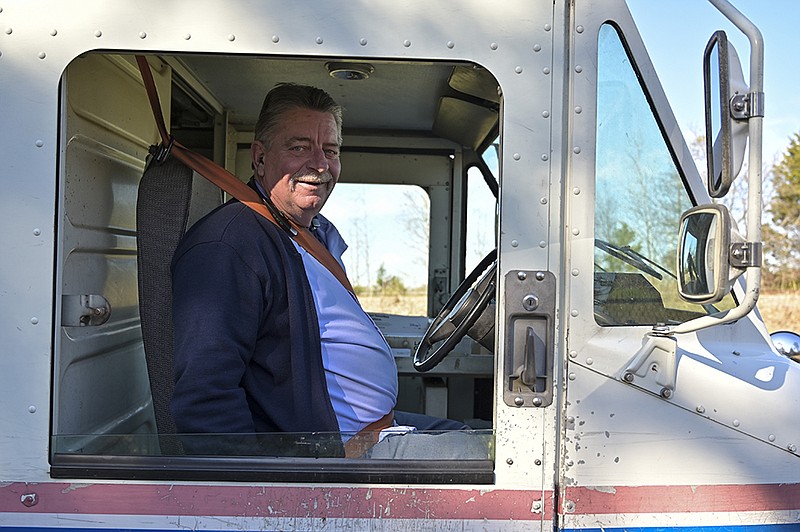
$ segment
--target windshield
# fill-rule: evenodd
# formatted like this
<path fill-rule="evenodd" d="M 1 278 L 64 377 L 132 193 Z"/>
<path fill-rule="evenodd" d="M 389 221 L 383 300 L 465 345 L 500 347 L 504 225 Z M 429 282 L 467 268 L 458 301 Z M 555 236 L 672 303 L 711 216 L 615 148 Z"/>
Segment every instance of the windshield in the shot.
<path fill-rule="evenodd" d="M 682 212 L 694 205 L 683 181 L 648 100 L 616 29 L 607 23 L 600 31 L 599 40 L 596 194 L 595 220 L 594 293 L 595 319 L 599 325 L 647 325 L 680 323 L 705 314 L 734 306 L 730 295 L 716 307 L 685 303 L 678 295 L 675 270 L 679 221 Z"/>

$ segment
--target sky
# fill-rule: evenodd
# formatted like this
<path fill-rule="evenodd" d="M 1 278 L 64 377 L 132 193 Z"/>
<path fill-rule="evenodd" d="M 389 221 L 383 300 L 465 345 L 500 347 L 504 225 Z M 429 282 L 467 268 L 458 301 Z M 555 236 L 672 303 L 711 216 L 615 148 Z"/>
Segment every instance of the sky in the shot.
<path fill-rule="evenodd" d="M 707 41 L 715 30 L 724 29 L 741 59 L 746 79 L 749 72 L 749 44 L 746 38 L 719 13 L 709 2 L 701 0 L 629 0 L 629 7 L 684 135 L 689 131 L 701 132 L 703 127 L 703 100 L 702 55 Z M 764 162 L 771 165 L 784 152 L 792 135 L 800 131 L 800 58 L 797 23 L 800 19 L 800 3 L 796 0 L 732 0 L 733 4 L 758 27 L 763 36 L 765 53 L 764 78 L 765 107 L 763 157 Z"/>

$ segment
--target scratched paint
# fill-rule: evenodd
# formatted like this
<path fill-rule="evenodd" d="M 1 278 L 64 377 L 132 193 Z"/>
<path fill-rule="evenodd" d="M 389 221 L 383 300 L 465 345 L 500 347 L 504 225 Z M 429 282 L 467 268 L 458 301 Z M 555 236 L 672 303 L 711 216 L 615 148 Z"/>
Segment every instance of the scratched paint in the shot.
<path fill-rule="evenodd" d="M 72 485 L 59 483 L 27 484 L 19 483 L 0 488 L 0 513 L 25 511 L 19 498 L 26 493 L 36 493 L 39 502 L 27 511 L 39 514 L 58 514 L 202 516 L 257 518 L 347 519 L 368 517 L 378 519 L 485 520 L 540 521 L 543 515 L 531 511 L 533 503 L 541 498 L 542 492 L 522 490 L 490 490 L 411 488 L 268 487 L 238 486 L 137 484 L 94 484 L 71 490 Z"/>

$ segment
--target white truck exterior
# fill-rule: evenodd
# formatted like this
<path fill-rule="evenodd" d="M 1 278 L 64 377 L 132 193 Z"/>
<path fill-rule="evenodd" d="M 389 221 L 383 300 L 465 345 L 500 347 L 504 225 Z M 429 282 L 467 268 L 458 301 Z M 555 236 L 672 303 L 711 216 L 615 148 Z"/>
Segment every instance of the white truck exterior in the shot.
<path fill-rule="evenodd" d="M 596 244 L 627 233 L 630 245 L 672 271 L 681 211 L 710 201 L 634 23 L 623 0 L 385 1 L 102 1 L 12 0 L 0 4 L 0 521 L 0 530 L 252 530 L 792 530 L 800 525 L 800 365 L 776 352 L 756 309 L 737 320 L 670 336 L 675 350 L 641 351 L 654 326 L 677 325 L 710 311 L 681 301 L 670 275 L 634 259 L 617 264 Z M 466 419 L 479 418 L 491 429 L 492 455 L 474 463 L 426 462 L 368 464 L 365 460 L 162 456 L 151 435 L 157 433 L 141 338 L 137 284 L 136 194 L 149 146 L 159 141 L 133 54 L 147 56 L 176 137 L 247 180 L 253 119 L 267 90 L 278 80 L 320 85 L 346 106 L 342 182 L 419 185 L 430 198 L 427 302 L 433 316 L 465 274 L 467 170 L 487 165 L 481 156 L 498 138 L 496 243 L 498 260 L 493 350 L 462 344 L 426 378 L 416 375 L 404 350 L 424 333 L 425 317 L 376 316 L 397 355 L 407 406 Z M 527 327 L 550 357 L 545 390 L 527 389 L 516 381 Z M 373 67 L 365 80 L 344 80 L 329 76 L 330 62 Z M 740 281 L 726 300 L 733 307 L 754 287 Z M 95 324 L 88 308 L 100 308 L 110 304 L 109 320 Z M 209 205 L 219 201 L 219 193 L 208 187 L 199 193 Z"/>

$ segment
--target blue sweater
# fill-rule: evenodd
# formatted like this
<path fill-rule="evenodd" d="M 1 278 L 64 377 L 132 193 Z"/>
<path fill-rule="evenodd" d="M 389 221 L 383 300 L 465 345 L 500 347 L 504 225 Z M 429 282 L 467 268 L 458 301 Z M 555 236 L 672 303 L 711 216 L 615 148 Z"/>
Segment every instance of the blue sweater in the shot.
<path fill-rule="evenodd" d="M 321 355 L 318 320 L 301 258 L 286 232 L 235 200 L 218 208 L 192 227 L 178 246 L 173 259 L 173 295 L 175 390 L 170 405 L 179 433 L 242 433 L 339 431 L 337 421 L 328 395 Z"/>

